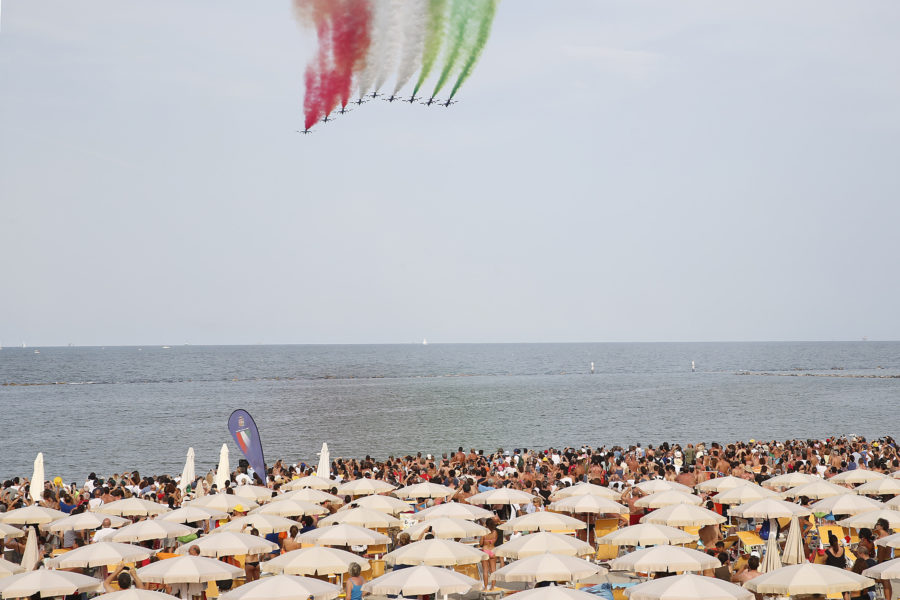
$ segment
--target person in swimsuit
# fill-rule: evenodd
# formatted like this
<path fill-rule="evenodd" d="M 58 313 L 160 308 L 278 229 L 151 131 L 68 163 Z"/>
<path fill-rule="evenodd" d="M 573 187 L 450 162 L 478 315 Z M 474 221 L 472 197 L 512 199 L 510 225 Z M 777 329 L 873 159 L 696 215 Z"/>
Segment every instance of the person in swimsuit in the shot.
<path fill-rule="evenodd" d="M 481 538 L 481 550 L 489 556 L 482 561 L 482 570 L 485 589 L 489 587 L 489 578 L 496 568 L 496 557 L 494 553 L 494 547 L 499 543 L 499 532 L 497 529 L 497 520 L 494 518 L 489 518 L 486 523 L 489 532 Z"/>
<path fill-rule="evenodd" d="M 259 567 L 260 557 L 258 554 L 248 554 L 245 558 L 245 565 L 244 563 L 245 570 L 246 582 L 248 583 L 259 579 L 260 575 L 260 565 Z M 259 533 L 257 529 L 253 528 L 250 533 L 252 535 L 259 536 Z"/>
<path fill-rule="evenodd" d="M 349 577 L 344 581 L 344 588 L 346 600 L 362 600 L 363 593 L 362 590 L 362 586 L 365 580 L 360 576 L 361 570 L 361 566 L 357 563 L 354 562 L 349 565 L 348 573 Z"/>

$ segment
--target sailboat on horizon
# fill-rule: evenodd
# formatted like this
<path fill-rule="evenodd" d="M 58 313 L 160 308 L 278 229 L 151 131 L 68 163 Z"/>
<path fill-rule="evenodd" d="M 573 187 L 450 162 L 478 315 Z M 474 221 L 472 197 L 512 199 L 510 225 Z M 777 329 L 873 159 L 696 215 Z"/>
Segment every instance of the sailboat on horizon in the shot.
<path fill-rule="evenodd" d="M 428 342 L 426 338 L 423 338 L 422 345 L 428 345 Z"/>

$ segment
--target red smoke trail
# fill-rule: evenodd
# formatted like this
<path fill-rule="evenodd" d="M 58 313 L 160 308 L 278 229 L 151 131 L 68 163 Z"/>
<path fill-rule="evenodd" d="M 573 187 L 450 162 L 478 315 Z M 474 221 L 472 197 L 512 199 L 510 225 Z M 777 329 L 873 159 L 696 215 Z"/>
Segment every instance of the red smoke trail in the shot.
<path fill-rule="evenodd" d="M 326 20 L 321 23 L 318 28 L 319 47 L 316 58 L 307 66 L 305 77 L 305 95 L 304 102 L 305 128 L 308 129 L 325 116 L 324 103 L 324 79 L 327 75 L 331 59 L 331 44 L 330 21 Z"/>

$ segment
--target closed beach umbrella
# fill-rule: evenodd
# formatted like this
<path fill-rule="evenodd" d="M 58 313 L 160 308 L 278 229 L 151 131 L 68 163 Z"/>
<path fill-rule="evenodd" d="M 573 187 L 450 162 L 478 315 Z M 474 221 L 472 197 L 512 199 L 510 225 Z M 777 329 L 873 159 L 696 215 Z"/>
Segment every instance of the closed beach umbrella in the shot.
<path fill-rule="evenodd" d="M 816 594 L 827 594 L 857 591 L 875 584 L 873 580 L 843 569 L 822 564 L 804 563 L 797 565 L 786 566 L 753 578 L 743 585 L 747 589 L 758 594 L 776 594 L 787 595 Z"/>
<path fill-rule="evenodd" d="M 434 506 L 411 515 L 411 518 L 418 520 L 425 520 L 442 517 L 457 518 L 472 520 L 476 520 L 493 517 L 494 513 L 486 509 L 476 506 L 468 504 L 453 502 L 449 502 Z"/>
<path fill-rule="evenodd" d="M 715 578 L 692 574 L 685 574 L 653 580 L 625 589 L 624 594 L 631 600 L 753 600 L 753 594 L 738 585 Z"/>
<path fill-rule="evenodd" d="M 499 488 L 476 494 L 470 497 L 466 500 L 469 504 L 478 505 L 514 505 L 529 504 L 533 502 L 535 496 L 522 491 L 509 488 Z"/>
<path fill-rule="evenodd" d="M 0 579 L 16 574 L 24 572 L 25 570 L 22 566 L 7 560 L 0 558 Z"/>
<path fill-rule="evenodd" d="M 229 450 L 228 449 L 227 444 L 223 444 L 220 450 L 219 464 L 215 474 L 213 483 L 216 485 L 218 491 L 221 492 L 225 487 L 225 483 L 230 480 Z"/>
<path fill-rule="evenodd" d="M 584 482 L 580 482 L 575 485 L 559 489 L 551 495 L 550 499 L 555 501 L 572 496 L 590 495 L 605 498 L 612 500 L 617 500 L 621 497 L 621 493 L 606 487 Z"/>
<path fill-rule="evenodd" d="M 311 576 L 318 576 L 347 573 L 351 564 L 356 563 L 360 565 L 362 571 L 370 570 L 370 563 L 356 554 L 342 550 L 328 547 L 316 546 L 291 551 L 270 560 L 262 562 L 260 566 L 263 572 L 279 574 Z"/>
<path fill-rule="evenodd" d="M 157 517 L 156 520 L 166 521 L 176 523 L 194 523 L 216 519 L 223 519 L 228 516 L 228 512 L 197 506 L 187 506 L 163 514 Z"/>
<path fill-rule="evenodd" d="M 750 519 L 757 518 L 761 519 L 780 518 L 788 518 L 792 516 L 796 516 L 801 517 L 810 515 L 811 511 L 799 505 L 773 498 L 766 498 L 768 499 L 759 500 L 734 507 L 729 510 L 729 515 Z"/>
<path fill-rule="evenodd" d="M 805 497 L 816 500 L 843 494 L 851 493 L 850 489 L 825 481 L 817 481 L 819 482 L 810 483 L 789 489 L 781 494 L 784 498 L 796 498 Z"/>
<path fill-rule="evenodd" d="M 298 537 L 298 541 L 321 546 L 366 546 L 387 544 L 390 540 L 389 536 L 364 528 L 347 524 L 337 524 L 312 530 L 302 534 Z"/>
<path fill-rule="evenodd" d="M 195 455 L 194 450 L 191 446 L 187 452 L 185 464 L 177 486 L 181 493 L 185 494 L 187 487 L 193 483 L 196 478 L 195 471 Z"/>
<path fill-rule="evenodd" d="M 815 475 L 804 473 L 789 473 L 776 476 L 762 482 L 761 486 L 771 489 L 776 489 L 791 488 L 818 481 L 822 481 L 822 478 Z"/>
<path fill-rule="evenodd" d="M 602 544 L 634 546 L 642 546 L 672 544 L 684 544 L 699 540 L 699 536 L 673 527 L 648 523 L 625 527 L 606 534 L 598 539 L 597 543 Z"/>
<path fill-rule="evenodd" d="M 38 545 L 36 532 L 34 528 L 29 528 L 28 534 L 25 546 L 23 550 L 23 556 L 20 565 L 25 571 L 30 571 L 34 570 L 40 560 L 40 555 L 38 549 Z"/>
<path fill-rule="evenodd" d="M 719 493 L 728 491 L 740 486 L 751 484 L 754 485 L 750 481 L 729 475 L 729 476 L 714 478 L 700 483 L 695 486 L 695 490 L 702 492 L 714 492 Z"/>
<path fill-rule="evenodd" d="M 254 509 L 251 514 L 273 515 L 283 517 L 297 517 L 307 515 L 319 515 L 326 514 L 330 511 L 320 505 L 309 502 L 292 499 L 271 502 L 261 507 Z"/>
<path fill-rule="evenodd" d="M 830 478 L 828 481 L 835 484 L 848 484 L 857 485 L 889 478 L 889 476 L 885 474 L 861 468 L 845 471 Z"/>
<path fill-rule="evenodd" d="M 338 494 L 342 495 L 361 496 L 386 493 L 395 490 L 394 486 L 384 481 L 365 478 L 348 482 L 341 485 L 338 489 Z"/>
<path fill-rule="evenodd" d="M 95 597 L 95 599 L 110 600 L 179 600 L 179 597 L 157 591 L 133 588 L 104 594 Z"/>
<path fill-rule="evenodd" d="M 835 515 L 855 515 L 864 512 L 885 508 L 884 504 L 880 502 L 866 497 L 853 494 L 841 494 L 820 500 L 808 506 L 813 513 L 831 513 Z"/>
<path fill-rule="evenodd" d="M 426 533 L 432 533 L 436 538 L 445 539 L 456 539 L 480 537 L 489 534 L 488 529 L 472 521 L 461 519 L 453 519 L 444 517 L 419 522 L 404 530 L 412 540 L 422 539 Z"/>
<path fill-rule="evenodd" d="M 380 495 L 370 495 L 359 498 L 339 510 L 347 510 L 358 507 L 379 511 L 386 514 L 390 514 L 395 516 L 403 513 L 412 512 L 412 508 L 408 502 L 399 499 L 392 496 Z"/>
<path fill-rule="evenodd" d="M 572 556 L 589 556 L 595 553 L 594 547 L 572 536 L 557 533 L 539 532 L 516 538 L 495 548 L 495 555 L 507 558 L 519 559 L 546 553 L 551 553 Z"/>
<path fill-rule="evenodd" d="M 2 513 L 0 513 L 0 522 L 12 525 L 40 525 L 47 524 L 68 516 L 66 513 L 54 509 L 41 506 L 36 504 Z"/>
<path fill-rule="evenodd" d="M 43 454 L 39 452 L 36 457 L 33 467 L 33 473 L 29 489 L 30 496 L 34 504 L 38 504 L 41 501 L 44 488 L 44 467 Z"/>
<path fill-rule="evenodd" d="M 877 539 L 875 542 L 876 545 L 882 546 L 886 546 L 892 548 L 900 548 L 900 533 L 894 533 L 894 534 L 881 538 Z"/>
<path fill-rule="evenodd" d="M 241 532 L 245 530 L 249 531 L 255 529 L 262 535 L 274 533 L 288 532 L 294 526 L 300 526 L 296 521 L 282 517 L 274 515 L 261 514 L 257 513 L 235 519 L 217 528 L 217 531 L 224 531 Z"/>
<path fill-rule="evenodd" d="M 392 492 L 397 498 L 412 498 L 416 499 L 429 498 L 447 498 L 457 493 L 454 489 L 440 484 L 436 484 L 429 482 L 424 482 L 401 488 Z"/>
<path fill-rule="evenodd" d="M 697 505 L 685 504 L 674 504 L 653 511 L 641 517 L 640 523 L 647 523 L 665 525 L 673 527 L 701 526 L 721 524 L 725 522 L 726 518 L 715 512 Z"/>
<path fill-rule="evenodd" d="M 555 554 L 542 554 L 515 561 L 495 571 L 491 576 L 491 580 L 502 583 L 523 582 L 535 583 L 544 581 L 567 582 L 575 582 L 599 574 L 606 574 L 606 570 L 590 562 L 575 557 Z"/>
<path fill-rule="evenodd" d="M 256 503 L 249 499 L 239 497 L 234 495 L 223 492 L 209 495 L 187 502 L 186 506 L 205 508 L 228 513 L 234 512 L 238 507 L 244 511 L 253 509 L 259 507 Z"/>
<path fill-rule="evenodd" d="M 294 500 L 318 504 L 329 502 L 336 504 L 343 504 L 343 499 L 339 497 L 317 489 L 309 488 L 302 488 L 275 496 L 271 502 Z"/>
<path fill-rule="evenodd" d="M 328 490 L 338 487 L 339 482 L 325 477 L 320 477 L 316 475 L 311 475 L 292 480 L 285 484 L 280 489 L 289 491 L 307 488 L 319 490 Z"/>
<path fill-rule="evenodd" d="M 675 490 L 667 490 L 653 493 L 639 499 L 635 502 L 635 506 L 647 508 L 660 508 L 674 504 L 688 504 L 699 505 L 703 501 L 700 497 L 686 492 Z"/>
<path fill-rule="evenodd" d="M 548 511 L 538 511 L 533 513 L 520 516 L 510 520 L 498 526 L 498 528 L 504 531 L 525 532 L 542 531 L 559 532 L 577 530 L 588 528 L 585 522 L 570 516 Z"/>
<path fill-rule="evenodd" d="M 891 580 L 900 579 L 900 558 L 895 558 L 864 570 L 862 574 L 867 577 L 883 580 Z"/>
<path fill-rule="evenodd" d="M 588 495 L 581 495 L 577 496 L 570 496 L 552 503 L 549 507 L 553 510 L 569 513 L 586 514 L 626 514 L 630 511 L 626 506 L 604 497 Z"/>
<path fill-rule="evenodd" d="M 20 537 L 26 534 L 24 531 L 18 528 L 7 524 L 0 521 L 0 541 L 3 541 Z"/>
<path fill-rule="evenodd" d="M 95 512 L 108 515 L 114 515 L 123 517 L 136 516 L 152 516 L 171 511 L 168 506 L 136 497 L 132 497 L 111 502 L 107 504 L 103 504 L 98 507 Z"/>
<path fill-rule="evenodd" d="M 216 559 L 190 555 L 185 555 L 159 561 L 137 570 L 138 575 L 144 582 L 161 584 L 202 583 L 210 581 L 232 579 L 244 575 L 244 570 L 240 568 Z"/>
<path fill-rule="evenodd" d="M 746 503 L 768 498 L 778 498 L 778 495 L 774 492 L 753 484 L 749 485 L 740 486 L 724 492 L 719 493 L 712 497 L 713 501 L 720 504 L 731 505 L 746 504 Z"/>
<path fill-rule="evenodd" d="M 327 444 L 323 442 L 322 448 L 319 453 L 319 461 L 316 473 L 316 476 L 323 479 L 330 479 L 330 453 Z"/>
<path fill-rule="evenodd" d="M 272 498 L 274 491 L 263 486 L 253 485 L 241 485 L 234 488 L 234 494 L 240 498 L 244 499 L 248 499 L 260 504 L 267 502 Z"/>
<path fill-rule="evenodd" d="M 878 509 L 857 514 L 851 517 L 838 521 L 837 524 L 846 527 L 858 529 L 865 528 L 873 528 L 879 519 L 884 519 L 888 521 L 890 528 L 900 527 L 900 511 L 888 509 Z"/>
<path fill-rule="evenodd" d="M 395 570 L 364 584 L 362 590 L 367 593 L 378 595 L 401 595 L 406 597 L 435 594 L 447 595 L 452 594 L 462 594 L 483 588 L 481 582 L 449 569 L 424 565 Z"/>
<path fill-rule="evenodd" d="M 668 545 L 660 545 L 635 551 L 610 561 L 609 565 L 611 570 L 646 573 L 663 572 L 698 571 L 715 568 L 721 566 L 720 561 L 716 558 L 698 550 Z"/>
<path fill-rule="evenodd" d="M 102 590 L 102 582 L 95 578 L 67 571 L 42 569 L 9 576 L 0 580 L 0 595 L 3 599 L 12 598 L 26 598 L 35 594 L 39 594 L 43 597 L 48 597 L 72 595 L 84 592 L 97 592 Z"/>
<path fill-rule="evenodd" d="M 854 490 L 857 494 L 866 495 L 891 495 L 893 496 L 900 495 L 900 481 L 889 477 L 885 477 L 880 479 L 868 482 L 861 485 Z"/>
<path fill-rule="evenodd" d="M 515 600 L 597 600 L 598 596 L 590 593 L 562 586 L 551 585 L 546 587 L 536 588 L 516 593 Z"/>
<path fill-rule="evenodd" d="M 789 527 L 781 560 L 783 565 L 791 565 L 800 564 L 806 561 L 804 554 L 804 546 L 800 524 L 797 516 L 792 516 Z"/>
<path fill-rule="evenodd" d="M 408 544 L 384 555 L 385 563 L 389 565 L 420 565 L 447 566 L 475 564 L 487 559 L 488 555 L 474 547 L 451 540 L 441 539 L 429 539 Z"/>
<path fill-rule="evenodd" d="M 659 479 L 655 479 L 638 483 L 635 487 L 645 494 L 653 494 L 659 492 L 672 490 L 687 493 L 691 493 L 693 490 L 689 487 L 676 482 Z"/>
<path fill-rule="evenodd" d="M 782 563 L 778 545 L 776 533 L 778 526 L 776 520 L 770 520 L 770 533 L 765 545 L 765 551 L 763 559 L 760 563 L 759 571 L 765 573 L 774 571 L 782 567 Z"/>
<path fill-rule="evenodd" d="M 69 531 L 82 531 L 98 529 L 102 526 L 104 520 L 109 519 L 111 528 L 118 528 L 131 522 L 127 519 L 112 515 L 104 515 L 91 512 L 84 512 L 79 514 L 68 516 L 54 521 L 42 527 L 45 530 L 54 533 L 59 533 Z"/>
<path fill-rule="evenodd" d="M 183 524 L 160 520 L 144 520 L 124 527 L 113 534 L 110 539 L 115 542 L 137 542 L 149 540 L 156 540 L 180 537 L 195 533 L 196 529 Z"/>
<path fill-rule="evenodd" d="M 55 568 L 65 569 L 74 568 L 89 568 L 141 561 L 151 557 L 152 551 L 144 547 L 123 543 L 103 541 L 86 545 L 72 550 L 47 561 L 51 565 Z"/>
<path fill-rule="evenodd" d="M 175 552 L 179 554 L 186 554 L 193 545 L 199 549 L 201 556 L 216 558 L 227 556 L 231 556 L 251 554 L 264 554 L 278 549 L 278 545 L 261 537 L 239 532 L 223 532 L 219 533 L 213 533 L 178 547 Z"/>
<path fill-rule="evenodd" d="M 355 508 L 344 511 L 340 511 L 320 520 L 319 524 L 323 526 L 344 523 L 361 527 L 370 528 L 398 528 L 402 525 L 402 521 L 392 516 L 375 510 L 364 508 Z"/>
<path fill-rule="evenodd" d="M 220 600 L 330 600 L 337 597 L 342 590 L 336 585 L 308 577 L 285 575 L 269 576 L 240 586 L 219 596 Z"/>

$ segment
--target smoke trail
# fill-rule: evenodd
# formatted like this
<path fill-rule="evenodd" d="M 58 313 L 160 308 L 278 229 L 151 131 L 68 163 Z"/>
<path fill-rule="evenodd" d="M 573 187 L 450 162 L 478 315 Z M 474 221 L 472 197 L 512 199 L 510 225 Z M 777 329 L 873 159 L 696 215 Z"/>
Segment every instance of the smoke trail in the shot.
<path fill-rule="evenodd" d="M 381 46 L 382 50 L 379 57 L 379 64 L 375 84 L 376 90 L 380 90 L 395 70 L 399 56 L 402 41 L 401 32 L 401 18 L 404 0 L 390 0 L 390 5 L 386 7 L 388 14 L 387 22 L 384 26 L 386 31 L 386 42 Z M 421 2 L 414 2 L 415 5 Z"/>
<path fill-rule="evenodd" d="M 359 97 L 363 97 L 371 90 L 381 66 L 382 57 L 385 53 L 383 48 L 390 43 L 388 27 L 391 7 L 390 0 L 373 0 L 373 14 L 371 28 L 371 41 L 365 61 L 366 66 L 358 76 L 358 91 Z"/>
<path fill-rule="evenodd" d="M 430 74 L 443 46 L 445 34 L 445 17 L 447 10 L 448 0 L 428 0 L 428 12 L 426 20 L 426 38 L 423 52 L 422 65 L 418 79 L 413 91 L 414 97 Z"/>
<path fill-rule="evenodd" d="M 326 79 L 325 110 L 327 115 L 339 105 L 346 106 L 349 101 L 354 73 L 365 66 L 365 59 L 370 45 L 371 35 L 372 10 L 369 0 L 330 0 L 336 12 L 333 16 L 332 41 L 333 69 Z"/>
<path fill-rule="evenodd" d="M 466 40 L 472 38 L 466 34 L 472 29 L 471 18 L 476 9 L 476 5 L 479 1 L 484 2 L 486 0 L 454 0 L 451 13 L 450 36 L 446 52 L 445 63 L 431 97 L 436 96 L 443 87 L 458 64 L 460 56 L 465 53 Z"/>
<path fill-rule="evenodd" d="M 401 25 L 403 44 L 401 58 L 394 90 L 394 94 L 398 93 L 409 81 L 420 67 L 425 44 L 427 11 L 425 2 L 416 0 L 403 2 L 403 9 L 400 21 Z"/>
<path fill-rule="evenodd" d="M 324 116 L 325 81 L 331 60 L 332 53 L 331 8 L 330 0 L 294 0 L 295 15 L 301 25 L 313 28 L 316 32 L 318 45 L 315 58 L 308 64 L 304 79 L 306 90 L 304 100 L 305 127 L 308 129 Z"/>
<path fill-rule="evenodd" d="M 479 13 L 476 18 L 479 24 L 476 33 L 472 47 L 455 84 L 450 94 L 449 99 L 454 97 L 459 89 L 471 74 L 485 47 L 490 35 L 499 0 L 485 0 L 478 5 Z"/>

